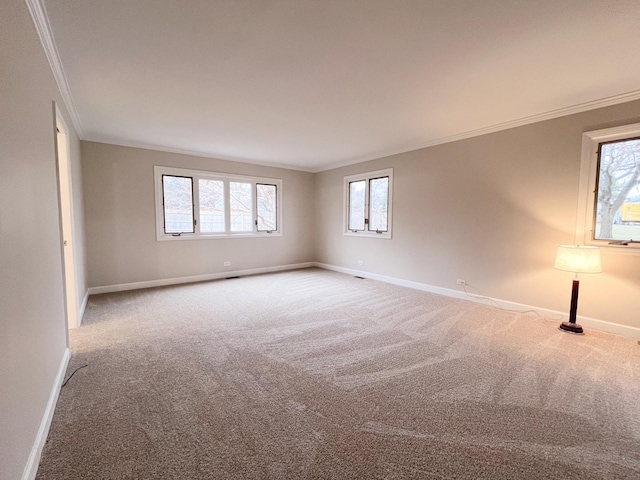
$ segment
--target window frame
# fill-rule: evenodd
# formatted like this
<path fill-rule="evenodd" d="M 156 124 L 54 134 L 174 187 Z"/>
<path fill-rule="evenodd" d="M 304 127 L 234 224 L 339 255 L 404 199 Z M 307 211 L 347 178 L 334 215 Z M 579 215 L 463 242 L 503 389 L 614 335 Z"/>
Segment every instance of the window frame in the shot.
<path fill-rule="evenodd" d="M 258 186 L 271 186 L 275 187 L 276 203 L 275 229 L 270 231 L 272 232 L 278 230 L 279 224 L 278 208 L 279 202 L 278 197 L 279 193 L 279 189 L 277 184 L 272 183 L 268 183 L 256 182 L 255 185 L 255 222 L 256 232 L 271 232 L 268 230 L 261 230 L 259 227 L 259 217 L 258 210 L 259 212 L 258 197 Z"/>
<path fill-rule="evenodd" d="M 209 171 L 154 165 L 154 179 L 156 230 L 156 241 L 195 240 L 229 238 L 265 237 L 282 236 L 283 232 L 282 207 L 283 179 L 239 175 Z M 192 188 L 194 227 L 194 232 L 174 233 L 165 233 L 165 223 L 163 199 L 163 179 L 164 175 L 192 178 Z M 201 232 L 200 207 L 200 179 L 223 181 L 224 211 L 225 232 Z M 251 183 L 251 193 L 252 231 L 232 232 L 230 222 L 230 203 L 229 182 Z M 276 186 L 276 229 L 271 231 L 263 230 L 257 231 L 257 184 L 272 185 Z"/>
<path fill-rule="evenodd" d="M 393 224 L 392 219 L 393 207 L 393 168 L 379 170 L 346 176 L 343 181 L 343 236 L 391 239 Z M 370 207 L 370 182 L 372 180 L 389 177 L 388 188 L 387 211 L 387 230 L 383 231 L 369 230 L 369 221 L 371 216 Z M 365 230 L 350 230 L 349 225 L 350 197 L 350 184 L 359 181 L 365 181 Z"/>
<path fill-rule="evenodd" d="M 195 217 L 195 195 L 194 178 L 189 176 L 177 175 L 163 173 L 160 177 L 161 187 L 163 218 L 162 230 L 165 235 L 179 235 L 191 233 L 192 235 L 196 230 L 196 226 L 193 220 Z M 183 178 L 189 179 L 191 182 L 191 208 L 192 222 L 191 226 L 193 231 L 189 232 L 167 232 L 166 225 L 166 218 L 164 214 L 165 194 L 164 186 L 165 184 L 164 177 Z"/>
<path fill-rule="evenodd" d="M 595 239 L 595 231 L 597 207 L 599 166 L 599 153 L 600 145 L 627 139 L 631 140 L 640 137 L 640 123 L 636 123 L 607 129 L 585 132 L 582 137 L 582 150 L 577 219 L 575 233 L 575 240 L 577 244 L 598 246 L 606 250 L 614 252 L 622 252 L 634 255 L 640 255 L 640 243 L 630 243 L 626 245 L 612 244 L 612 240 L 605 240 Z"/>

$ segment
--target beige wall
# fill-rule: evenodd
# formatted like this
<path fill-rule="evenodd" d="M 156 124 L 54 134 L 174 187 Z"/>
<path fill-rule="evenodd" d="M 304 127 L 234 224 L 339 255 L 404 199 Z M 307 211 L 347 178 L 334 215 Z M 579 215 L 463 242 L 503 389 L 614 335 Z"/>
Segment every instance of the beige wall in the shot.
<path fill-rule="evenodd" d="M 89 286 L 94 287 L 211 274 L 222 272 L 308 262 L 314 259 L 314 241 L 312 217 L 314 180 L 312 174 L 308 173 L 150 150 L 82 141 L 82 152 L 86 221 Z M 237 238 L 167 241 L 156 241 L 154 186 L 154 165 L 178 167 L 236 174 L 281 178 L 283 182 L 283 235 L 266 238 Z M 223 261 L 232 261 L 231 267 L 223 267 Z"/>
<path fill-rule="evenodd" d="M 455 290 L 457 277 L 469 282 L 471 292 L 500 299 L 566 312 L 569 305 L 572 274 L 555 270 L 553 266 L 557 245 L 574 242 L 581 153 L 582 132 L 640 121 L 640 101 L 560 118 L 324 172 L 317 175 L 316 208 L 318 224 L 317 261 Z M 603 274 L 582 276 L 579 315 L 640 328 L 640 257 L 603 252 Z M 343 207 L 343 176 L 388 167 L 394 167 L 393 240 L 346 237 L 342 235 Z M 364 267 L 357 267 L 358 259 L 364 260 Z"/>
<path fill-rule="evenodd" d="M 76 213 L 76 244 L 79 264 L 78 293 L 81 299 L 86 289 L 84 258 L 84 229 L 82 223 L 82 191 L 79 168 L 79 142 L 66 111 L 24 0 L 5 0 L 0 17 L 0 105 L 1 116 L 0 187 L 0 398 L 0 478 L 13 480 L 21 477 L 31 451 L 67 345 L 66 323 L 64 312 L 63 277 L 54 138 L 54 117 L 52 101 L 56 101 L 64 113 L 70 132 L 73 184 Z"/>

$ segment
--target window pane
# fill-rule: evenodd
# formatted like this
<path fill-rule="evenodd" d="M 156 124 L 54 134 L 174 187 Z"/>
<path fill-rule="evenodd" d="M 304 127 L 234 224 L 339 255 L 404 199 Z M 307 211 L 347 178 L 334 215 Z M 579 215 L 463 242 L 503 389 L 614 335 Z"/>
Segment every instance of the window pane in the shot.
<path fill-rule="evenodd" d="M 600 150 L 598 177 L 598 190 L 596 212 L 595 239 L 608 240 L 640 240 L 640 139 L 632 139 L 602 144 Z"/>
<path fill-rule="evenodd" d="M 199 202 L 200 224 L 200 231 L 204 233 L 216 233 L 225 231 L 224 204 L 224 185 L 223 181 L 206 179 L 199 179 Z"/>
<path fill-rule="evenodd" d="M 256 186 L 257 200 L 257 231 L 273 231 L 277 230 L 277 219 L 276 215 L 277 209 L 277 189 L 275 185 L 257 184 Z"/>
<path fill-rule="evenodd" d="M 251 183 L 229 182 L 230 194 L 230 228 L 232 232 L 249 232 L 253 231 L 252 224 L 252 206 Z"/>
<path fill-rule="evenodd" d="M 192 178 L 175 176 L 163 175 L 163 196 L 165 231 L 167 233 L 194 233 L 193 210 L 193 201 Z"/>
<path fill-rule="evenodd" d="M 366 180 L 349 182 L 349 213 L 348 226 L 349 230 L 364 230 L 365 224 L 365 194 Z"/>
<path fill-rule="evenodd" d="M 389 177 L 383 177 L 370 180 L 370 212 L 369 231 L 388 231 L 388 217 L 387 213 L 388 207 L 389 181 Z"/>

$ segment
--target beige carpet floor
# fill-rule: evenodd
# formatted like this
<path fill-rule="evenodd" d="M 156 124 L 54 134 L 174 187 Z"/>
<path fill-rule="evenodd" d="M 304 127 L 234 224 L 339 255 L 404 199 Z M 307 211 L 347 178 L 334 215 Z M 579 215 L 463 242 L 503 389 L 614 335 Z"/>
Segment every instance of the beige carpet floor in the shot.
<path fill-rule="evenodd" d="M 559 332 L 556 321 L 501 311 L 473 303 L 317 269 L 310 269 L 236 279 L 91 296 L 82 327 L 71 332 L 72 356 L 67 375 L 83 365 L 62 389 L 38 473 L 38 479 L 605 479 L 640 479 L 640 346 L 636 340 L 592 331 L 581 337 Z"/>

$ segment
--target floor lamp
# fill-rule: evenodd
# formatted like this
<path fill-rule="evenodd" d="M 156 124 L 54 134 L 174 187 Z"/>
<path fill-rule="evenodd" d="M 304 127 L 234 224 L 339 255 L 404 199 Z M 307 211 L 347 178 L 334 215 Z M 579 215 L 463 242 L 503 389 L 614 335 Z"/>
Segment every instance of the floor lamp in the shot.
<path fill-rule="evenodd" d="M 564 331 L 576 334 L 584 334 L 583 329 L 580 325 L 576 323 L 579 285 L 578 273 L 598 273 L 602 272 L 600 251 L 599 247 L 591 246 L 569 245 L 560 245 L 558 248 L 555 263 L 555 268 L 561 270 L 575 273 L 575 277 L 573 281 L 569 321 L 561 324 L 559 328 Z"/>

